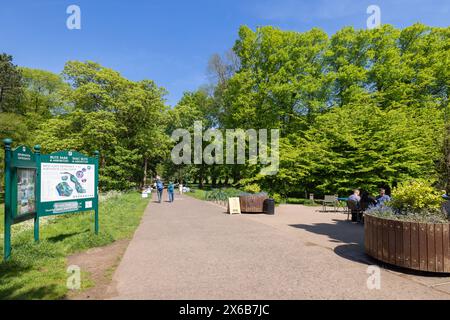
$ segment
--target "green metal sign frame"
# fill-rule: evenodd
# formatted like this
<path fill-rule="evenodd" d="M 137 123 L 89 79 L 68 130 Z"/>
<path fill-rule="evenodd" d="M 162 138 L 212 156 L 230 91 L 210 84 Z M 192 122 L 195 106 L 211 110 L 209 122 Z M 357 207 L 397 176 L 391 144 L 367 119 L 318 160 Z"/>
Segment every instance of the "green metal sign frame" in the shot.
<path fill-rule="evenodd" d="M 41 148 L 38 144 L 34 148 L 34 152 L 26 146 L 20 146 L 11 150 L 12 139 L 4 139 L 5 151 L 5 187 L 4 260 L 7 261 L 11 255 L 11 231 L 12 225 L 34 218 L 34 241 L 38 243 L 40 238 L 39 221 L 40 217 L 63 214 L 68 214 L 86 211 L 94 211 L 94 226 L 95 234 L 99 233 L 98 186 L 99 152 L 95 152 L 93 158 L 74 151 L 61 151 L 46 155 L 40 153 Z"/>

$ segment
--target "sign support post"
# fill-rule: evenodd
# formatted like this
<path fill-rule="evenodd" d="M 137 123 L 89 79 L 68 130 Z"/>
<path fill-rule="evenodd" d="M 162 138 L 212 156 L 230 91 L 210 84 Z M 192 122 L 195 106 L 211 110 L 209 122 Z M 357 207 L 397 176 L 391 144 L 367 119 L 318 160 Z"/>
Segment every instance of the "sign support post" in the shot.
<path fill-rule="evenodd" d="M 40 201 L 36 201 L 36 213 L 34 219 L 34 239 L 36 243 L 39 243 L 40 238 L 39 225 L 39 223 Z M 38 168 L 40 168 L 40 152 L 41 148 L 39 144 L 34 147 L 35 155 L 35 159 L 37 167 Z M 40 184 L 37 184 L 36 189 L 36 199 L 40 199 Z M 37 170 L 37 174 L 36 181 L 40 181 L 40 172 L 41 171 Z"/>
<path fill-rule="evenodd" d="M 4 259 L 5 261 L 9 260 L 11 253 L 11 227 L 12 223 L 11 200 L 11 188 L 10 184 L 11 180 L 11 149 L 12 139 L 4 139 L 5 151 L 5 180 L 4 211 Z"/>
<path fill-rule="evenodd" d="M 94 154 L 96 161 L 95 166 L 96 164 L 95 180 L 95 184 L 96 188 L 95 193 L 95 234 L 98 235 L 99 231 L 99 215 L 98 208 L 99 204 L 98 187 L 99 167 L 99 151 L 95 151 Z"/>

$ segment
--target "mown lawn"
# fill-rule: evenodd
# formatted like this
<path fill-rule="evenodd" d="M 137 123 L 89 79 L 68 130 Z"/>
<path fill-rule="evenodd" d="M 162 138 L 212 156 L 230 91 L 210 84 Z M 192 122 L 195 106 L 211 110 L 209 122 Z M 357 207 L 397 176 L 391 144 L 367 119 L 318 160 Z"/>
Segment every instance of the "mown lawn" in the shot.
<path fill-rule="evenodd" d="M 66 257 L 72 254 L 86 250 L 90 248 L 104 246 L 118 240 L 131 237 L 139 223 L 149 199 L 142 199 L 139 193 L 128 193 L 110 198 L 101 203 L 99 208 L 100 220 L 100 232 L 97 237 L 94 233 L 94 216 L 91 212 L 60 216 L 41 227 L 41 240 L 39 244 L 34 243 L 32 229 L 18 232 L 13 230 L 12 241 L 12 258 L 7 262 L 0 262 L 0 299 L 63 299 L 67 291 L 66 282 L 69 275 L 66 271 Z M 81 288 L 86 288 L 92 285 L 87 274 L 82 273 Z M 3 231 L 0 238 L 0 248 L 3 258 Z M 3 229 L 3 213 L 0 225 L 0 229 Z"/>
<path fill-rule="evenodd" d="M 283 199 L 282 204 L 298 204 L 306 206 L 318 206 L 322 205 L 318 202 L 313 201 L 309 199 L 297 198 L 288 198 L 284 200 Z"/>
<path fill-rule="evenodd" d="M 195 198 L 201 200 L 205 200 L 205 195 L 207 191 L 206 190 L 196 189 L 191 192 L 187 193 L 184 193 L 187 195 Z"/>

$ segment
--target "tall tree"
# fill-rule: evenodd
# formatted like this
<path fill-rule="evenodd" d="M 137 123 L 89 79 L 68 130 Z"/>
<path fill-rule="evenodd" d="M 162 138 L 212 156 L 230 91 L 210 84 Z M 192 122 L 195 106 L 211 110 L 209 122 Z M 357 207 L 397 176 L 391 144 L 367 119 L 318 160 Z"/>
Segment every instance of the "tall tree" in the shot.
<path fill-rule="evenodd" d="M 6 112 L 24 114 L 26 110 L 23 108 L 22 99 L 23 90 L 22 85 L 22 75 L 20 70 L 17 66 L 13 64 L 12 60 L 13 60 L 12 56 L 5 53 L 1 53 L 0 56 L 0 112 Z"/>

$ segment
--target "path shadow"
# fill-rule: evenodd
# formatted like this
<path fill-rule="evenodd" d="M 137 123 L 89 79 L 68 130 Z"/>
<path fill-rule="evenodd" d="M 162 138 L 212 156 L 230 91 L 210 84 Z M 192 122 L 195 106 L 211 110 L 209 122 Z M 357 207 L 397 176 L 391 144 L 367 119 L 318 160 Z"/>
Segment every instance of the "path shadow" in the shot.
<path fill-rule="evenodd" d="M 331 223 L 319 223 L 310 225 L 302 224 L 289 225 L 292 227 L 302 229 L 311 233 L 327 236 L 330 242 L 337 243 L 344 243 L 334 248 L 334 253 L 341 257 L 361 264 L 370 265 L 374 264 L 377 261 L 365 254 L 364 247 L 364 227 L 360 224 L 341 220 L 333 219 Z"/>
<path fill-rule="evenodd" d="M 364 264 L 369 266 L 370 265 L 378 264 L 378 260 L 374 259 L 366 254 L 363 247 L 362 247 L 358 244 L 346 244 L 344 245 L 338 246 L 333 250 L 335 254 L 336 254 L 341 257 L 357 263 Z"/>
<path fill-rule="evenodd" d="M 243 213 L 239 214 L 233 214 L 233 216 L 236 215 L 251 216 L 255 216 L 268 215 L 265 213 Z M 222 214 L 230 215 L 230 213 L 226 211 L 223 211 Z"/>
<path fill-rule="evenodd" d="M 304 224 L 299 224 L 289 225 L 292 227 L 302 229 L 311 233 L 323 235 L 329 236 L 330 242 L 340 242 L 348 244 L 355 244 L 359 246 L 363 247 L 364 241 L 364 228 L 362 224 L 359 224 L 348 221 L 333 219 L 331 223 Z"/>
<path fill-rule="evenodd" d="M 14 286 L 7 288 L 9 289 L 4 289 L 0 290 L 0 297 L 4 300 L 36 300 L 47 299 L 52 296 L 56 295 L 60 289 L 57 285 L 52 284 L 26 290 L 22 290 L 22 286 Z"/>
<path fill-rule="evenodd" d="M 0 262 L 0 300 L 24 300 L 49 298 L 49 296 L 54 296 L 58 292 L 58 288 L 55 284 L 39 286 L 25 290 L 23 288 L 23 283 L 18 282 L 11 284 L 19 275 L 32 271 L 33 267 L 32 265 L 15 260 L 11 260 L 7 262 Z"/>
<path fill-rule="evenodd" d="M 330 209 L 328 210 L 318 209 L 316 210 L 315 211 L 315 212 L 322 213 L 338 213 L 347 215 L 347 211 L 340 210 L 336 210 Z"/>
<path fill-rule="evenodd" d="M 364 244 L 364 225 L 348 221 L 336 220 L 335 218 L 332 223 L 321 223 L 310 225 L 301 224 L 289 225 L 292 227 L 299 228 L 315 234 L 318 234 L 328 236 L 330 242 L 338 242 L 343 244 L 336 247 L 333 250 L 336 255 L 354 262 L 369 266 L 370 265 L 377 265 L 384 269 L 413 276 L 432 277 L 440 278 L 449 276 L 450 274 L 419 271 L 413 270 L 392 265 L 373 258 L 365 253 Z"/>

